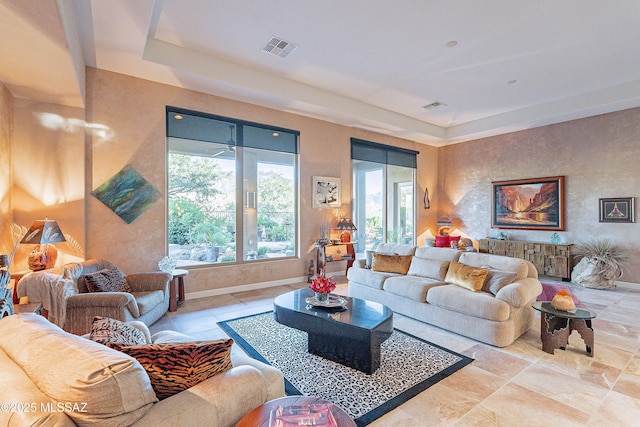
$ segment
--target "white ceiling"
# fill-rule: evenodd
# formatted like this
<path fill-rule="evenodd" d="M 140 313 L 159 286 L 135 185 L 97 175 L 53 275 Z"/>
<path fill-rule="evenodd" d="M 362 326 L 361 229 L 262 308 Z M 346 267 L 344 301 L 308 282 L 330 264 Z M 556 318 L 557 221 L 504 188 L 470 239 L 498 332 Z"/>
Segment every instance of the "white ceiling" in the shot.
<path fill-rule="evenodd" d="M 279 109 L 437 146 L 640 106 L 640 0 L 530 0 L 319 0 L 315 1 L 285 0 L 56 0 L 0 0 L 0 57 L 12 59 L 0 62 L 0 78 L 15 95 L 71 105 L 83 105 L 85 65 Z M 265 53 L 261 49 L 273 35 L 299 45 L 286 59 Z M 422 107 L 437 101 L 446 105 L 430 111 Z"/>

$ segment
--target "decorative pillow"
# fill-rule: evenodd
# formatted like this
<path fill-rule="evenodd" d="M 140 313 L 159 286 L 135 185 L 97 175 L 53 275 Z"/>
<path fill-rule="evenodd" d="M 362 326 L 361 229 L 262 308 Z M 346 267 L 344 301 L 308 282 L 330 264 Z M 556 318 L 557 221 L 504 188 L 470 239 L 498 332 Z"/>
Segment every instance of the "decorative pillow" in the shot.
<path fill-rule="evenodd" d="M 221 372 L 227 371 L 232 368 L 230 355 L 233 339 L 219 339 L 221 340 L 179 343 L 169 343 L 127 346 L 111 344 L 108 345 L 135 358 L 143 367 L 147 373 L 157 397 L 161 400 L 187 389 Z"/>
<path fill-rule="evenodd" d="M 96 272 L 84 275 L 85 283 L 89 292 L 131 292 L 131 289 L 125 278 L 121 271 L 115 270 L 104 269 Z"/>
<path fill-rule="evenodd" d="M 490 292 L 495 296 L 501 288 L 513 282 L 517 278 L 517 273 L 492 268 L 488 266 L 482 266 L 488 268 L 488 273 L 481 290 L 485 291 Z"/>
<path fill-rule="evenodd" d="M 92 328 L 89 337 L 92 341 L 107 345 L 107 344 L 136 345 L 142 345 L 147 343 L 144 333 L 135 327 L 118 320 L 106 317 L 95 316 L 93 321 Z"/>
<path fill-rule="evenodd" d="M 372 265 L 371 269 L 374 271 L 404 274 L 406 275 L 409 269 L 413 255 L 408 255 L 404 256 L 396 254 L 388 255 L 373 252 Z"/>
<path fill-rule="evenodd" d="M 454 284 L 473 291 L 477 292 L 481 290 L 485 279 L 488 273 L 488 268 L 472 267 L 455 261 L 451 261 L 445 278 L 445 282 Z"/>
<path fill-rule="evenodd" d="M 436 260 L 417 257 L 413 257 L 407 275 L 430 278 L 442 281 L 445 277 L 449 266 L 449 261 Z"/>
<path fill-rule="evenodd" d="M 365 268 L 367 269 L 371 269 L 372 264 L 373 260 L 373 253 L 376 253 L 386 255 L 394 255 L 394 253 L 390 252 L 378 252 L 371 250 L 365 250 Z"/>
<path fill-rule="evenodd" d="M 435 237 L 436 247 L 450 247 L 450 238 L 447 234 L 446 236 L 437 236 Z"/>

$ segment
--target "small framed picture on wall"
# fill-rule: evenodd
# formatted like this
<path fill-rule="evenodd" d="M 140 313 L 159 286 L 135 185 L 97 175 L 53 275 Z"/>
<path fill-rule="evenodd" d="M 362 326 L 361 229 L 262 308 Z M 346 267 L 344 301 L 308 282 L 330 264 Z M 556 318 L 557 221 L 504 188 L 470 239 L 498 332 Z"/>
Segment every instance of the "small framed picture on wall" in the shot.
<path fill-rule="evenodd" d="M 315 176 L 313 178 L 313 208 L 332 208 L 341 206 L 341 182 L 340 178 Z"/>
<path fill-rule="evenodd" d="M 600 206 L 599 211 L 600 215 L 599 222 L 616 223 L 631 223 L 635 222 L 634 205 L 634 197 L 626 197 L 622 198 L 599 198 Z"/>

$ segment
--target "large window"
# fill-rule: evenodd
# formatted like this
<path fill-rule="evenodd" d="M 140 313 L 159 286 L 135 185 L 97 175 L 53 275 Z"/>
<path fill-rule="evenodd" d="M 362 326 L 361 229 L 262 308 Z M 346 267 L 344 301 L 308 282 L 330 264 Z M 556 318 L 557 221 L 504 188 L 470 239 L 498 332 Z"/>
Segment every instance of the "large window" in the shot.
<path fill-rule="evenodd" d="M 297 255 L 297 172 L 298 132 L 168 107 L 167 113 L 168 161 L 168 236 L 170 256 L 178 260 L 178 266 L 241 262 L 272 258 L 292 257 Z"/>
<path fill-rule="evenodd" d="M 354 194 L 353 217 L 357 230 L 357 252 L 362 252 L 366 249 L 375 249 L 381 242 L 407 243 L 415 244 L 415 173 L 417 152 L 355 139 L 351 139 L 351 145 Z"/>

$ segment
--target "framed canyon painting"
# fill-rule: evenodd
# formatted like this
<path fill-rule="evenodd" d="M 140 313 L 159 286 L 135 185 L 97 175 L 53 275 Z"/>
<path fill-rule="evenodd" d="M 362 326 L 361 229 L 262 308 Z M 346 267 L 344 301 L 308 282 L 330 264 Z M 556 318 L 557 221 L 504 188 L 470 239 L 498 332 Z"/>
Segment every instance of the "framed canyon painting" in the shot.
<path fill-rule="evenodd" d="M 555 230 L 560 231 L 565 229 L 564 218 L 564 176 L 492 182 L 492 227 L 510 229 L 549 230 Z"/>

